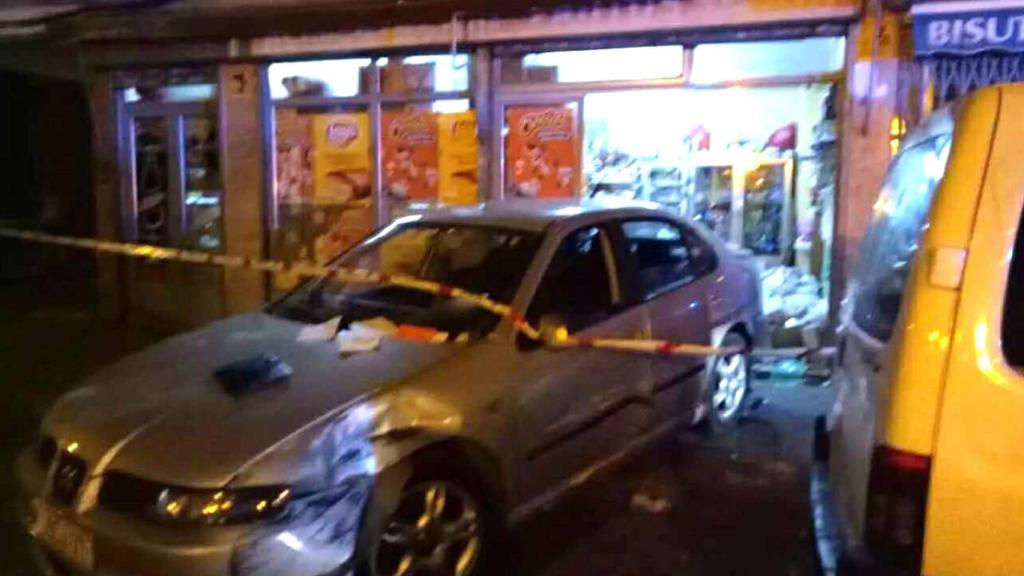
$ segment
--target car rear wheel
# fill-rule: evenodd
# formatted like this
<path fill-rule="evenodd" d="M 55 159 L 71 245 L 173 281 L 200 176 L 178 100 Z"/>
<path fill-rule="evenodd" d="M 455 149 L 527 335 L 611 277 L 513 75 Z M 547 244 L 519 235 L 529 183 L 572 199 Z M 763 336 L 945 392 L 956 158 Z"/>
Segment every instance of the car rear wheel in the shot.
<path fill-rule="evenodd" d="M 712 430 L 731 427 L 741 418 L 744 412 L 750 391 L 750 359 L 747 340 L 738 333 L 730 332 L 722 341 L 721 348 L 740 348 L 741 352 L 717 357 L 712 363 L 708 387 L 705 400 L 706 408 L 706 423 Z"/>
<path fill-rule="evenodd" d="M 431 466 L 414 472 L 402 491 L 396 509 L 383 524 L 374 544 L 370 559 L 372 576 L 478 576 L 485 573 L 484 565 L 490 553 L 493 525 L 490 509 L 472 479 L 465 475 Z"/>

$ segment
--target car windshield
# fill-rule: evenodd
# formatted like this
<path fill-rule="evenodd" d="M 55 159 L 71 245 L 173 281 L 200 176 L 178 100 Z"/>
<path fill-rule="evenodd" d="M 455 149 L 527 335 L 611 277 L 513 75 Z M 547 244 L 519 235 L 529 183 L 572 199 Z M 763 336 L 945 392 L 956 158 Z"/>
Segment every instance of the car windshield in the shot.
<path fill-rule="evenodd" d="M 539 244 L 539 235 L 520 231 L 488 226 L 413 223 L 397 226 L 365 241 L 330 264 L 337 267 L 366 269 L 392 275 L 405 275 L 463 289 L 505 303 L 510 302 Z M 312 279 L 270 308 L 273 314 L 307 323 L 319 323 L 340 316 L 342 328 L 354 322 L 383 317 L 396 324 L 407 324 L 432 328 L 455 335 L 465 333 L 477 337 L 489 332 L 500 320 L 496 316 L 466 302 L 398 286 L 344 283 L 325 279 Z"/>

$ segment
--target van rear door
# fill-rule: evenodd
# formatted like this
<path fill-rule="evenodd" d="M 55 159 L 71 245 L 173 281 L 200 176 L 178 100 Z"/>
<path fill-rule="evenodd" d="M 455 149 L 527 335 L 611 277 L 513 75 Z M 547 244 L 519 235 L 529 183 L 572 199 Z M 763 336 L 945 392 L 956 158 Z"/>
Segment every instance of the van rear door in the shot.
<path fill-rule="evenodd" d="M 966 264 L 938 424 L 932 470 L 923 569 L 928 576 L 1024 574 L 1024 373 L 1024 233 L 1021 229 L 1021 217 L 1024 206 L 1024 154 L 1020 148 L 1024 123 L 1024 87 L 1001 87 L 1002 104 Z"/>

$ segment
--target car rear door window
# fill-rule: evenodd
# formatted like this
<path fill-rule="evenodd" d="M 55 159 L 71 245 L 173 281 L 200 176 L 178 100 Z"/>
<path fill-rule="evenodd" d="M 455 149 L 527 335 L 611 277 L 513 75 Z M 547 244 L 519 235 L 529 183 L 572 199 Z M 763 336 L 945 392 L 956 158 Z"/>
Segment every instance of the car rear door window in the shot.
<path fill-rule="evenodd" d="M 924 140 L 907 148 L 898 155 L 891 165 L 878 199 L 873 208 L 873 216 L 861 248 L 859 268 L 853 283 L 853 321 L 866 333 L 877 340 L 886 341 L 891 337 L 901 305 L 906 282 L 924 230 L 936 190 L 945 172 L 952 138 L 950 134 L 942 134 Z"/>
<path fill-rule="evenodd" d="M 691 231 L 670 222 L 659 220 L 635 220 L 621 223 L 622 231 L 628 257 L 642 297 L 647 300 L 679 287 L 690 283 L 714 270 L 716 261 L 712 248 Z"/>
<path fill-rule="evenodd" d="M 572 332 L 577 332 L 610 316 L 616 307 L 620 298 L 612 273 L 611 245 L 607 234 L 598 227 L 587 227 L 570 233 L 561 243 L 547 270 L 528 313 L 528 319 L 535 324 L 544 316 L 551 316 L 564 325 Z"/>

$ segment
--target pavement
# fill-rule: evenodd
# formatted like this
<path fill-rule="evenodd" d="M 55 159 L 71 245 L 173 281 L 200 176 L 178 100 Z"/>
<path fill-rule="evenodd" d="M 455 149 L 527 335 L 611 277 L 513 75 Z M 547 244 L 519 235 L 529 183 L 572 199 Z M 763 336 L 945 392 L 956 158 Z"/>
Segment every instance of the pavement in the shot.
<path fill-rule="evenodd" d="M 756 575 L 800 576 L 814 574 L 812 534 L 807 498 L 813 417 L 829 410 L 834 391 L 826 384 L 812 386 L 798 379 L 758 380 L 756 391 L 765 404 L 730 433 L 712 437 L 690 430 L 658 443 L 613 471 L 606 472 L 514 530 L 507 545 L 509 573 L 526 576 L 605 575 L 637 576 Z M 87 275 L 75 273 L 63 277 L 47 274 L 14 280 L 0 278 L 0 387 L 3 393 L 0 413 L 6 432 L 0 438 L 0 470 L 9 471 L 18 450 L 32 441 L 37 423 L 47 406 L 79 379 L 102 366 L 183 329 L 151 320 L 100 320 L 92 304 L 94 297 Z M 0 550 L 4 550 L 4 576 L 35 576 L 14 510 L 8 505 L 0 505 Z M 1 474 L 0 489 L 9 495 L 15 484 L 10 474 Z"/>

